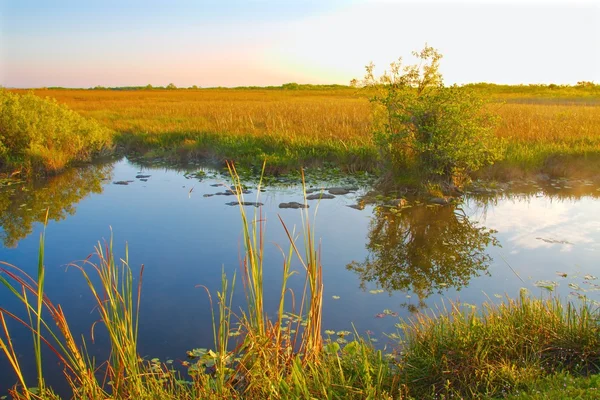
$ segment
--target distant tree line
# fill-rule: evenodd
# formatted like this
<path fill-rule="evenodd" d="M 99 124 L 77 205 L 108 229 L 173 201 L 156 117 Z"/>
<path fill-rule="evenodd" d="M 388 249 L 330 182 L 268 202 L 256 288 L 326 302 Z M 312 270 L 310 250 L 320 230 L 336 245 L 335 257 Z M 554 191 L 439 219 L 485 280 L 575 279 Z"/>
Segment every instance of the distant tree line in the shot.
<path fill-rule="evenodd" d="M 560 84 L 556 84 L 552 83 L 548 84 L 522 84 L 512 85 L 487 83 L 483 82 L 479 83 L 472 83 L 464 85 L 463 86 L 479 90 L 488 91 L 494 93 L 533 93 L 548 90 L 557 90 L 570 89 L 590 91 L 600 91 L 600 85 L 590 81 L 579 81 L 576 85 Z"/>
<path fill-rule="evenodd" d="M 331 84 L 327 85 L 301 84 L 292 82 L 290 83 L 286 83 L 279 86 L 248 86 L 228 87 L 220 86 L 204 88 L 197 85 L 193 85 L 189 87 L 178 87 L 174 84 L 170 83 L 166 86 L 154 86 L 150 84 L 143 86 L 130 86 L 108 87 L 99 85 L 89 88 L 69 88 L 57 86 L 43 87 L 37 89 L 44 90 L 103 90 L 126 91 L 149 90 L 222 90 L 226 89 L 231 90 L 330 90 L 351 89 L 351 86 L 347 85 Z"/>
<path fill-rule="evenodd" d="M 150 84 L 143 86 L 125 86 L 113 87 L 97 86 L 89 88 L 67 88 L 58 86 L 44 87 L 37 89 L 62 90 L 106 90 L 125 91 L 148 90 L 222 90 L 226 89 L 233 90 L 288 90 L 292 91 L 309 90 L 344 90 L 357 88 L 360 84 L 359 80 L 353 79 L 349 85 L 331 84 L 299 84 L 295 82 L 291 82 L 276 86 L 248 86 L 228 87 L 220 86 L 203 88 L 197 85 L 193 85 L 189 87 L 177 87 L 173 82 L 165 86 L 154 86 Z M 576 85 L 558 84 L 517 84 L 513 85 L 488 83 L 485 82 L 465 84 L 460 86 L 491 93 L 533 93 L 543 91 L 576 90 L 584 92 L 600 92 L 600 84 L 590 81 L 579 81 Z"/>

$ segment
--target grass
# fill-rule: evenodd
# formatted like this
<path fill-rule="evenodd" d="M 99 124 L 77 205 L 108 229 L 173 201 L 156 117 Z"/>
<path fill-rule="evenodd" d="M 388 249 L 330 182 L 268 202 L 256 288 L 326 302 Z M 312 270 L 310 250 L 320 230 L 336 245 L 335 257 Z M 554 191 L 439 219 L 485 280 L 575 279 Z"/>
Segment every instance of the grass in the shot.
<path fill-rule="evenodd" d="M 23 175 L 58 172 L 70 164 L 76 162 L 89 161 L 94 155 L 111 148 L 113 132 L 92 119 L 84 118 L 64 105 L 49 98 L 44 99 L 29 93 L 19 95 L 0 88 L 0 170 L 12 170 L 14 175 L 19 172 Z"/>
<path fill-rule="evenodd" d="M 524 104 L 506 103 L 496 107 L 502 119 L 497 132 L 498 136 L 506 139 L 507 146 L 504 160 L 491 167 L 486 173 L 488 177 L 520 177 L 525 172 L 544 172 L 553 176 L 598 176 L 600 170 L 600 104 L 590 106 L 567 104 Z"/>
<path fill-rule="evenodd" d="M 500 305 L 484 304 L 481 310 L 476 310 L 456 304 L 436 315 L 418 315 L 413 321 L 400 326 L 404 330 L 406 343 L 402 353 L 401 373 L 411 395 L 417 398 L 432 397 L 458 397 L 501 396 L 521 390 L 526 390 L 539 380 L 558 373 L 590 374 L 600 371 L 600 328 L 597 310 L 589 304 L 577 305 L 561 302 L 558 298 L 532 299 L 523 290 L 519 299 L 508 299 Z"/>
<path fill-rule="evenodd" d="M 371 111 L 365 99 L 356 97 L 352 89 L 323 91 L 231 90 L 222 89 L 191 91 L 139 91 L 131 92 L 109 91 L 40 91 L 36 93 L 54 97 L 83 115 L 97 120 L 102 124 L 118 132 L 117 141 L 129 151 L 147 154 L 149 158 L 163 155 L 175 160 L 198 156 L 212 158 L 222 163 L 225 158 L 240 164 L 253 164 L 259 167 L 266 158 L 269 168 L 282 170 L 324 161 L 333 161 L 345 167 L 363 170 L 372 169 L 376 153 L 370 134 Z"/>
<path fill-rule="evenodd" d="M 266 158 L 270 173 L 293 169 L 299 166 L 320 165 L 327 160 L 348 171 L 375 171 L 378 166 L 378 153 L 371 134 L 373 115 L 367 92 L 343 87 L 337 88 L 305 90 L 245 89 L 155 90 L 118 91 L 114 90 L 36 90 L 36 94 L 55 98 L 82 115 L 96 120 L 117 133 L 116 140 L 126 152 L 146 155 L 149 159 L 160 157 L 178 161 L 202 156 L 223 164 L 225 159 L 236 161 L 238 165 L 260 167 Z M 600 171 L 600 91 L 597 86 L 546 86 L 542 85 L 514 86 L 476 84 L 471 86 L 494 102 L 489 106 L 502 118 L 495 134 L 506 139 L 505 160 L 482 172 L 480 176 L 504 180 L 542 172 L 557 176 L 596 176 Z"/>
<path fill-rule="evenodd" d="M 42 347 L 47 346 L 58 359 L 75 398 L 155 399 L 292 398 L 360 399 L 481 398 L 504 395 L 538 398 L 556 392 L 565 381 L 574 394 L 595 383 L 600 365 L 600 328 L 597 310 L 588 304 L 565 303 L 556 298 L 534 299 L 523 293 L 518 300 L 507 299 L 501 304 L 484 304 L 478 311 L 457 303 L 435 314 L 419 314 L 399 324 L 400 333 L 390 335 L 395 354 L 384 354 L 354 332 L 354 340 L 347 342 L 350 332 L 337 333 L 342 340 L 333 340 L 329 331 L 324 339 L 321 324 L 323 283 L 319 249 L 310 215 L 304 209 L 302 229 L 298 235 L 281 221 L 288 237 L 287 251 L 282 248 L 282 280 L 278 315 L 267 318 L 263 302 L 263 253 L 265 222 L 258 209 L 251 215 L 240 205 L 243 246 L 239 273 L 246 298 L 245 306 L 237 311 L 231 307 L 236 275 L 229 280 L 224 274 L 214 305 L 211 290 L 206 289 L 211 304 L 214 341 L 212 349 L 195 349 L 188 352 L 191 361 L 184 361 L 177 367 L 157 359 L 145 360 L 138 353 L 138 320 L 144 268 L 134 273 L 126 253 L 122 260 L 114 255 L 111 242 L 97 246 L 94 257 L 72 266 L 81 273 L 95 302 L 98 321 L 92 328 L 92 337 L 105 336 L 111 345 L 104 362 L 89 358 L 85 338 L 75 339 L 60 305 L 56 305 L 44 294 L 44 235 L 40 239 L 39 261 L 36 278 L 31 277 L 15 266 L 0 262 L 0 283 L 11 291 L 25 307 L 25 314 L 0 307 L 0 348 L 15 372 L 17 382 L 9 394 L 16 399 L 54 399 L 58 397 L 44 379 Z M 23 367 L 29 360 L 20 360 L 6 319 L 13 319 L 31 331 L 37 375 L 35 384 L 26 381 Z M 288 281 L 297 277 L 305 281 L 303 292 L 293 294 L 288 288 Z M 239 203 L 244 202 L 241 184 L 234 167 L 230 166 Z"/>
<path fill-rule="evenodd" d="M 525 400 L 552 399 L 572 399 L 591 400 L 599 398 L 600 379 L 600 375 L 582 376 L 576 376 L 566 373 L 561 373 L 540 379 L 532 383 L 524 390 L 517 393 L 506 396 L 507 399 L 521 399 Z"/>

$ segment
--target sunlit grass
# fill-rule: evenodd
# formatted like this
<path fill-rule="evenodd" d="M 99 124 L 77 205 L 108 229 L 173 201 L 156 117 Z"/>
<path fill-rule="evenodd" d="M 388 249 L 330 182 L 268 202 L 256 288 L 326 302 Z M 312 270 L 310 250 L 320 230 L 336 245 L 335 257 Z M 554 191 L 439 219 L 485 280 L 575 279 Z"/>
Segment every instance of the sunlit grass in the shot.
<path fill-rule="evenodd" d="M 556 298 L 540 299 L 532 298 L 523 290 L 519 299 L 507 299 L 498 306 L 488 302 L 479 309 L 456 303 L 436 314 L 428 313 L 418 315 L 409 322 L 401 324 L 405 342 L 399 364 L 404 382 L 416 398 L 447 396 L 474 398 L 484 395 L 496 397 L 526 389 L 538 380 L 550 375 L 567 372 L 581 374 L 598 373 L 600 369 L 600 325 L 598 321 L 598 310 L 590 304 L 576 305 Z"/>
<path fill-rule="evenodd" d="M 559 176 L 585 174 L 592 176 L 600 173 L 600 104 L 589 106 L 566 104 L 507 104 L 493 106 L 501 117 L 501 122 L 496 135 L 506 139 L 507 144 L 505 161 L 493 168 L 510 168 L 528 171 L 542 171 Z"/>
<path fill-rule="evenodd" d="M 73 162 L 89 161 L 93 156 L 112 147 L 113 132 L 93 119 L 86 119 L 66 106 L 48 98 L 43 99 L 30 93 L 20 95 L 0 88 L 0 170 L 6 170 L 23 175 L 60 171 Z"/>
<path fill-rule="evenodd" d="M 238 90 L 119 92 L 105 91 L 41 91 L 37 93 L 55 97 L 83 115 L 94 118 L 119 133 L 118 139 L 127 149 L 145 153 L 154 149 L 156 155 L 166 155 L 175 159 L 201 156 L 233 160 L 239 163 L 260 165 L 267 158 L 269 168 L 293 168 L 313 162 L 333 161 L 353 169 L 372 169 L 376 153 L 370 132 L 371 111 L 367 101 L 354 95 L 354 89 L 337 91 L 280 91 Z"/>
<path fill-rule="evenodd" d="M 145 154 L 148 158 L 165 157 L 175 160 L 202 157 L 222 163 L 224 159 L 235 160 L 238 164 L 260 166 L 266 158 L 269 170 L 284 170 L 331 161 L 346 170 L 376 170 L 378 166 L 378 153 L 371 134 L 373 115 L 367 92 L 348 89 L 298 91 L 276 90 L 220 89 L 179 91 L 37 90 L 37 95 L 53 97 L 85 116 L 93 118 L 116 132 L 119 143 L 131 152 Z M 496 134 L 506 139 L 505 160 L 481 173 L 494 178 L 509 178 L 542 172 L 558 175 L 596 175 L 600 162 L 600 96 L 596 88 L 557 87 L 474 87 L 494 101 L 488 106 L 501 117 Z"/>

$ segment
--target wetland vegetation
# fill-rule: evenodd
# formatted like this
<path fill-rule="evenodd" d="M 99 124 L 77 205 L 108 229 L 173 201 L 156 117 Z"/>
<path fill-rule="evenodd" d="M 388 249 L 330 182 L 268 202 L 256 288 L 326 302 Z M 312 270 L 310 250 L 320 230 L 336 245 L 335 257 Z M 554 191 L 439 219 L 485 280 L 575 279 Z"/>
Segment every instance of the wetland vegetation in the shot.
<path fill-rule="evenodd" d="M 99 154 L 110 150 L 112 146 L 113 132 L 95 120 L 84 118 L 66 106 L 51 98 L 41 98 L 31 93 L 19 95 L 0 88 L 0 169 L 10 171 L 12 175 L 29 176 L 47 172 L 51 173 L 60 171 L 70 164 L 88 161 Z"/>
<path fill-rule="evenodd" d="M 139 323 L 144 269 L 130 266 L 128 253 L 116 255 L 111 242 L 97 245 L 94 257 L 69 266 L 82 274 L 95 304 L 92 336 L 103 336 L 109 347 L 102 359 L 88 354 L 88 343 L 72 330 L 61 305 L 46 295 L 45 232 L 41 236 L 36 273 L 0 261 L 0 283 L 25 309 L 20 312 L 0 307 L 0 350 L 17 377 L 9 395 L 19 399 L 56 398 L 60 397 L 46 380 L 48 355 L 62 366 L 69 393 L 76 398 L 261 398 L 494 398 L 499 397 L 540 398 L 560 390 L 592 399 L 600 363 L 600 329 L 597 305 L 580 285 L 569 285 L 576 296 L 563 300 L 553 293 L 539 299 L 523 290 L 519 296 L 474 306 L 456 300 L 432 314 L 425 300 L 435 292 L 466 287 L 472 279 L 489 272 L 489 248 L 499 245 L 496 232 L 470 220 L 459 202 L 403 199 L 390 206 L 388 199 L 375 203 L 367 237 L 367 257 L 347 265 L 364 286 L 392 292 L 413 292 L 418 298 L 416 305 L 402 304 L 415 314 L 400 319 L 386 346 L 378 346 L 369 333 L 329 330 L 323 322 L 325 286 L 321 247 L 308 208 L 301 210 L 300 236 L 279 217 L 288 246 L 279 243 L 283 258 L 275 297 L 266 291 L 265 219 L 258 205 L 250 216 L 244 202 L 248 187 L 238 176 L 262 171 L 266 182 L 277 182 L 283 173 L 306 167 L 335 167 L 344 172 L 402 177 L 401 182 L 430 181 L 429 192 L 443 195 L 448 186 L 461 186 L 472 178 L 488 180 L 471 186 L 471 199 L 487 204 L 501 199 L 507 188 L 524 185 L 523 196 L 597 197 L 597 181 L 582 180 L 575 190 L 567 178 L 596 177 L 600 170 L 600 86 L 585 81 L 575 86 L 540 85 L 510 86 L 484 84 L 444 87 L 437 69 L 439 54 L 429 47 L 417 55 L 425 61 L 423 67 L 392 65 L 392 73 L 380 79 L 368 75 L 365 87 L 286 85 L 276 88 L 199 89 L 139 88 L 79 90 L 41 89 L 30 92 L 0 90 L 0 166 L 8 179 L 0 180 L 0 221 L 4 248 L 13 247 L 32 232 L 35 223 L 61 220 L 73 212 L 73 206 L 92 193 L 100 193 L 113 174 L 111 164 L 67 169 L 42 185 L 26 179 L 41 173 L 52 174 L 104 153 L 124 153 L 144 165 L 158 160 L 180 163 L 202 160 L 221 165 L 233 159 L 241 171 L 229 164 L 229 194 L 237 198 L 241 220 L 240 267 L 234 275 L 220 274 L 220 290 L 205 286 L 212 319 L 212 346 L 188 350 L 186 360 L 147 358 L 139 351 Z M 16 348 L 15 325 L 31 335 L 35 369 L 33 376 Z M 244 289 L 241 307 L 234 306 L 235 287 Z M 203 169 L 185 175 L 200 182 L 207 176 Z M 596 291 L 596 276 L 586 275 L 586 285 Z M 182 186 L 190 200 L 196 186 Z M 399 316 L 387 309 L 375 318 Z M 293 173 L 280 181 L 305 179 Z M 293 290 L 292 279 L 300 279 L 300 290 Z M 553 290 L 554 281 L 536 285 Z"/>
<path fill-rule="evenodd" d="M 330 162 L 347 171 L 377 171 L 379 164 L 379 152 L 372 133 L 374 121 L 372 105 L 369 101 L 372 91 L 350 87 L 323 88 L 319 87 L 307 89 L 300 86 L 296 89 L 272 88 L 145 90 L 93 90 L 37 89 L 33 91 L 37 96 L 53 98 L 85 117 L 93 119 L 114 132 L 113 139 L 121 150 L 129 155 L 138 154 L 150 160 L 165 159 L 180 161 L 207 159 L 223 165 L 225 159 L 234 160 L 238 166 L 255 166 L 258 170 L 266 158 L 268 173 L 295 170 L 300 166 L 322 165 Z M 600 123 L 600 85 L 583 84 L 575 86 L 539 85 L 508 86 L 487 84 L 467 85 L 474 92 L 492 101 L 485 106 L 500 118 L 493 134 L 504 141 L 501 161 L 479 171 L 475 176 L 498 180 L 506 180 L 544 173 L 560 177 L 586 177 L 598 175 L 600 138 L 597 127 Z"/>

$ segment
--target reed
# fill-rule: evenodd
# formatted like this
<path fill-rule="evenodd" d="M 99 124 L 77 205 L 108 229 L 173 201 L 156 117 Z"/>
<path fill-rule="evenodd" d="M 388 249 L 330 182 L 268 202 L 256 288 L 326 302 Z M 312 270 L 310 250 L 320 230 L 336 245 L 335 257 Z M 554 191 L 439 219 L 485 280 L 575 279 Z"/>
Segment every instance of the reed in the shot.
<path fill-rule="evenodd" d="M 74 398 L 159 398 L 164 399 L 229 398 L 271 398 L 302 397 L 391 398 L 391 391 L 384 386 L 391 378 L 390 363 L 369 345 L 359 340 L 344 349 L 331 343 L 324 349 L 321 329 L 323 284 L 320 248 L 316 246 L 314 226 L 306 209 L 300 235 L 302 239 L 280 219 L 289 242 L 288 251 L 283 251 L 282 282 L 277 316 L 270 320 L 264 311 L 263 262 L 265 222 L 259 211 L 249 217 L 241 204 L 240 211 L 244 252 L 240 267 L 246 299 L 244 307 L 237 313 L 231 310 L 236 277 L 230 282 L 223 274 L 221 291 L 217 291 L 217 304 L 215 308 L 210 290 L 206 289 L 211 304 L 214 342 L 214 349 L 196 349 L 188 353 L 197 360 L 186 363 L 188 374 L 184 376 L 157 360 L 145 361 L 139 356 L 137 340 L 143 265 L 136 278 L 129 264 L 127 249 L 123 260 L 115 258 L 112 242 L 96 246 L 94 257 L 70 265 L 82 275 L 95 302 L 99 320 L 92 328 L 92 340 L 100 334 L 109 338 L 110 348 L 108 360 L 98 365 L 87 354 L 87 343 L 75 340 L 60 306 L 56 306 L 44 295 L 44 236 L 40 241 L 38 276 L 35 280 L 14 266 L 2 262 L 0 280 L 25 306 L 29 319 L 24 320 L 14 313 L 0 307 L 0 321 L 4 338 L 0 337 L 0 346 L 16 374 L 18 383 L 9 392 L 14 399 L 58 398 L 44 380 L 41 353 L 42 344 L 48 346 L 64 367 L 65 377 L 71 388 Z M 4 316 L 17 320 L 32 332 L 38 375 L 37 386 L 32 387 L 26 381 Z M 293 293 L 288 287 L 288 279 L 299 273 L 304 276 L 303 293 Z M 240 204 L 244 202 L 241 183 L 234 166 L 230 165 L 234 188 Z M 292 268 L 293 259 L 299 260 L 300 272 Z M 230 342 L 232 337 L 237 338 L 235 345 Z"/>

